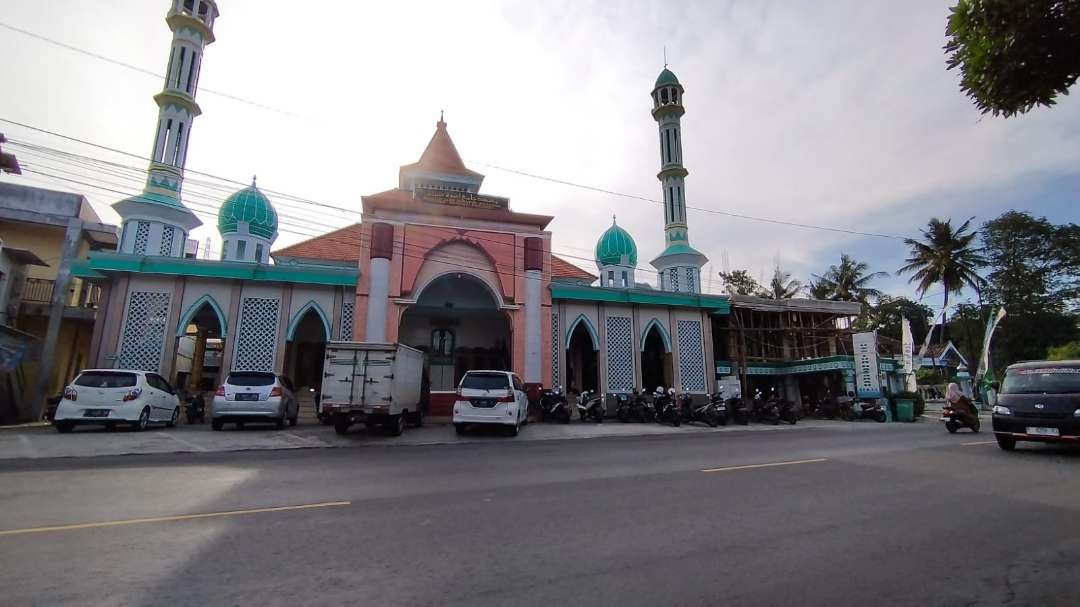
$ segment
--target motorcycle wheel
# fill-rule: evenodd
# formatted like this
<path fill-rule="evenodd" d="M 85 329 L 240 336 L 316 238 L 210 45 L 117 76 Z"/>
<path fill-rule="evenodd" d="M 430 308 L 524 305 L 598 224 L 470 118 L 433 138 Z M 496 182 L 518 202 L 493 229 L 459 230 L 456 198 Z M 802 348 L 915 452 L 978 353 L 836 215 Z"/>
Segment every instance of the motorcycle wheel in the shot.
<path fill-rule="evenodd" d="M 790 422 L 788 422 L 792 425 L 796 425 L 798 421 L 798 416 L 793 414 L 792 416 L 791 414 Z"/>
<path fill-rule="evenodd" d="M 880 423 L 884 423 L 886 420 L 886 416 L 884 412 L 878 412 L 876 416 L 876 421 Z"/>
<path fill-rule="evenodd" d="M 716 414 L 711 414 L 706 417 L 706 422 L 709 426 L 715 428 L 718 424 L 719 426 L 718 417 Z"/>
<path fill-rule="evenodd" d="M 621 422 L 627 422 L 629 418 L 628 410 L 621 408 L 617 410 L 616 418 Z"/>
<path fill-rule="evenodd" d="M 570 423 L 571 419 L 571 415 L 569 411 L 568 410 L 566 411 L 560 415 L 560 422 L 564 424 L 566 424 Z"/>
<path fill-rule="evenodd" d="M 678 414 L 673 414 L 672 417 L 673 426 L 678 428 L 681 424 L 681 416 Z"/>
<path fill-rule="evenodd" d="M 958 423 L 951 421 L 945 422 L 945 426 L 949 433 L 952 434 L 956 433 L 958 429 Z"/>
<path fill-rule="evenodd" d="M 978 433 L 980 430 L 980 423 L 977 419 L 972 426 L 971 427 L 971 428 L 974 433 Z"/>

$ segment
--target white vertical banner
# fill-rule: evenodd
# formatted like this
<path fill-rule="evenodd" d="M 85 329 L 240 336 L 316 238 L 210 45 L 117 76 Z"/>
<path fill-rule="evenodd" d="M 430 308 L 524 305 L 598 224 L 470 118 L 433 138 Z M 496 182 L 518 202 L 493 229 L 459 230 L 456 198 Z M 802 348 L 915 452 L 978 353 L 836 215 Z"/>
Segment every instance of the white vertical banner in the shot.
<path fill-rule="evenodd" d="M 913 358 L 914 348 L 913 337 L 910 322 L 907 318 L 902 318 L 902 338 L 903 372 L 905 375 L 905 391 L 914 392 L 917 388 Z"/>
<path fill-rule="evenodd" d="M 976 379 L 980 378 L 990 369 L 989 358 L 990 344 L 993 334 L 1001 320 L 1006 316 L 1006 311 L 1004 307 L 1000 307 L 996 314 L 991 313 L 984 335 L 983 346 L 977 370 L 975 375 Z"/>
<path fill-rule="evenodd" d="M 877 351 L 876 332 L 864 332 L 853 334 L 853 343 L 856 381 L 856 395 L 860 398 L 877 398 L 882 395 Z"/>

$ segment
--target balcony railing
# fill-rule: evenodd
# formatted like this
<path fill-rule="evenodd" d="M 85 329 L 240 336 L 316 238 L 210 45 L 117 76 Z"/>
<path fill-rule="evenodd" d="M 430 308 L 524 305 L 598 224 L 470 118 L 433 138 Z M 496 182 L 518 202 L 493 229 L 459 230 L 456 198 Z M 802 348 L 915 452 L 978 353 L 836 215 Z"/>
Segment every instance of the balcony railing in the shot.
<path fill-rule="evenodd" d="M 96 308 L 100 299 L 101 290 L 99 285 L 84 282 L 78 279 L 73 279 L 68 289 L 68 295 L 65 301 L 65 307 Z M 55 284 L 54 280 L 46 279 L 26 278 L 21 300 L 28 303 L 41 304 L 47 304 L 51 302 Z"/>

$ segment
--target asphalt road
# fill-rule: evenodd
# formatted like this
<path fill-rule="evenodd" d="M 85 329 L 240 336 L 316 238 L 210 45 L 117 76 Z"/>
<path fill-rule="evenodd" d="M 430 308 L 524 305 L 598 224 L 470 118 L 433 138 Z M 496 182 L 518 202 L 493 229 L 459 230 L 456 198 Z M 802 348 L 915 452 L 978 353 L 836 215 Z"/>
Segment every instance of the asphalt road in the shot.
<path fill-rule="evenodd" d="M 467 444 L 355 449 L 137 456 L 75 460 L 5 461 L 0 474 L 0 600 L 4 605 L 296 605 L 300 604 L 439 605 L 1077 605 L 1080 600 L 1080 452 L 1037 447 L 1009 454 L 999 450 L 986 433 L 949 435 L 936 423 L 910 425 L 842 424 L 793 432 L 698 434 L 559 441 L 496 441 Z"/>

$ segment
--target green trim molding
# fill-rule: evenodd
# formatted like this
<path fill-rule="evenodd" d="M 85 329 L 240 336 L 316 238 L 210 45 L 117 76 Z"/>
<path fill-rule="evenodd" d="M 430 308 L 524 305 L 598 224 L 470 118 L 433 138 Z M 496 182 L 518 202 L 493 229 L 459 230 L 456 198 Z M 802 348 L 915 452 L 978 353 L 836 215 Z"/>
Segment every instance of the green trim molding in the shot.
<path fill-rule="evenodd" d="M 754 362 L 747 365 L 747 375 L 788 375 L 840 370 L 855 371 L 855 362 L 853 356 L 839 355 L 835 356 L 793 361 L 773 362 Z M 737 364 L 731 361 L 716 361 L 716 377 L 720 377 L 737 373 Z M 899 369 L 899 364 L 895 359 L 884 357 L 879 357 L 879 370 L 886 373 L 896 373 Z"/>
<path fill-rule="evenodd" d="M 90 254 L 88 259 L 72 264 L 73 275 L 80 278 L 101 279 L 112 273 L 150 274 L 251 281 L 342 286 L 356 286 L 359 270 L 330 268 L 325 266 L 315 267 L 299 265 L 289 266 L 163 257 L 150 257 L 100 252 Z"/>
<path fill-rule="evenodd" d="M 633 304 L 676 306 L 708 310 L 714 314 L 730 314 L 730 300 L 723 296 L 676 293 L 656 290 L 636 289 L 622 289 L 551 283 L 550 288 L 552 300 L 565 300 Z"/>

